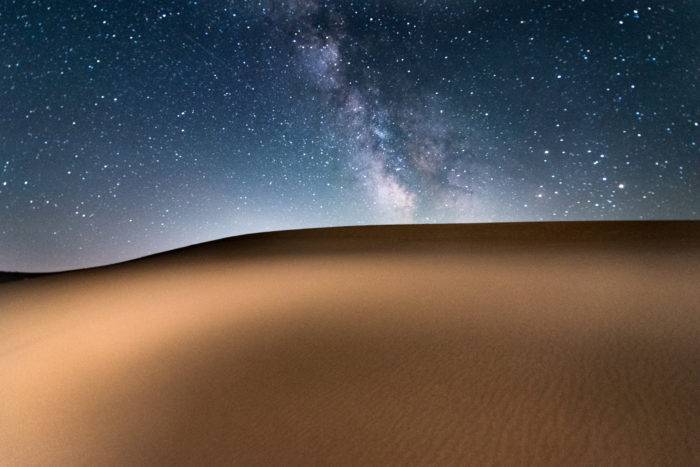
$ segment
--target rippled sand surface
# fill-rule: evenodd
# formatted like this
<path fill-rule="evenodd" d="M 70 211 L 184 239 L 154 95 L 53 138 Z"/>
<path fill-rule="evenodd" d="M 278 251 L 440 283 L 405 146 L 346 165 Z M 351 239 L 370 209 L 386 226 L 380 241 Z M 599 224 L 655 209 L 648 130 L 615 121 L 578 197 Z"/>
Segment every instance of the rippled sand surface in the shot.
<path fill-rule="evenodd" d="M 591 223 L 363 227 L 274 233 L 228 239 L 118 265 L 0 284 L 0 465 L 247 465 L 386 464 L 699 465 L 700 457 L 700 223 L 687 222 Z"/>

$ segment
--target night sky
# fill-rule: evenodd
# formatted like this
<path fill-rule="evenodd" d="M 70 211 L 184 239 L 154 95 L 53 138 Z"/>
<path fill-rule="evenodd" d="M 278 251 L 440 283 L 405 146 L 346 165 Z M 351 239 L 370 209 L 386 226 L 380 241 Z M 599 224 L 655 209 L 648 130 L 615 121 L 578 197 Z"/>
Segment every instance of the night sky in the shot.
<path fill-rule="evenodd" d="M 98 265 L 237 234 L 280 229 L 357 224 L 699 218 L 700 4 L 696 1 L 527 1 L 389 0 L 321 2 L 317 0 L 85 1 L 1 1 L 0 7 L 0 270 L 44 271 Z"/>

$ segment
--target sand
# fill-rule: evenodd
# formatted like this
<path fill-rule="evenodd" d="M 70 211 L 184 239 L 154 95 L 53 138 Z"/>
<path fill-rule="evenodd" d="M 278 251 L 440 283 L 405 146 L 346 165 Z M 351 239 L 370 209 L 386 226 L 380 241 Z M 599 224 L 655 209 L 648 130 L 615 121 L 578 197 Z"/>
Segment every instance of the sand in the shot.
<path fill-rule="evenodd" d="M 612 222 L 589 223 L 366 227 L 285 232 L 233 238 L 113 266 L 0 284 L 0 465 L 247 465 L 386 464 L 687 465 L 700 465 L 700 222 Z"/>

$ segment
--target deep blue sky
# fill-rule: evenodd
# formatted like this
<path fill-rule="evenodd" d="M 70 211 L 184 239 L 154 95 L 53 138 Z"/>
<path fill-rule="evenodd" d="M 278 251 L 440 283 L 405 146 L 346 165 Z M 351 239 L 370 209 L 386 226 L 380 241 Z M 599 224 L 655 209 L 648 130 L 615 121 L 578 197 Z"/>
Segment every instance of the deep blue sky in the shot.
<path fill-rule="evenodd" d="M 700 8 L 696 1 L 521 1 L 393 0 L 321 2 L 317 0 L 79 1 L 5 1 L 0 7 L 0 270 L 40 271 L 99 265 L 230 235 L 274 229 L 353 224 L 541 220 L 699 218 Z"/>

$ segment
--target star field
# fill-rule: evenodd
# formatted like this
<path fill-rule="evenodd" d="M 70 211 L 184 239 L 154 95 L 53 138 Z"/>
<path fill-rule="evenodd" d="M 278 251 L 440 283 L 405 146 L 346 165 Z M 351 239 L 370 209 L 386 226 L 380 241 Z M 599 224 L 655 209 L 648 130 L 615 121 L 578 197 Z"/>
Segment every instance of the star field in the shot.
<path fill-rule="evenodd" d="M 0 15 L 0 270 L 42 271 L 99 265 L 222 237 L 266 230 L 354 224 L 699 218 L 700 209 L 698 136 L 700 132 L 700 7 L 692 0 L 665 2 L 583 0 L 541 1 L 374 0 L 325 2 L 316 0 L 64 1 L 4 1 Z"/>

